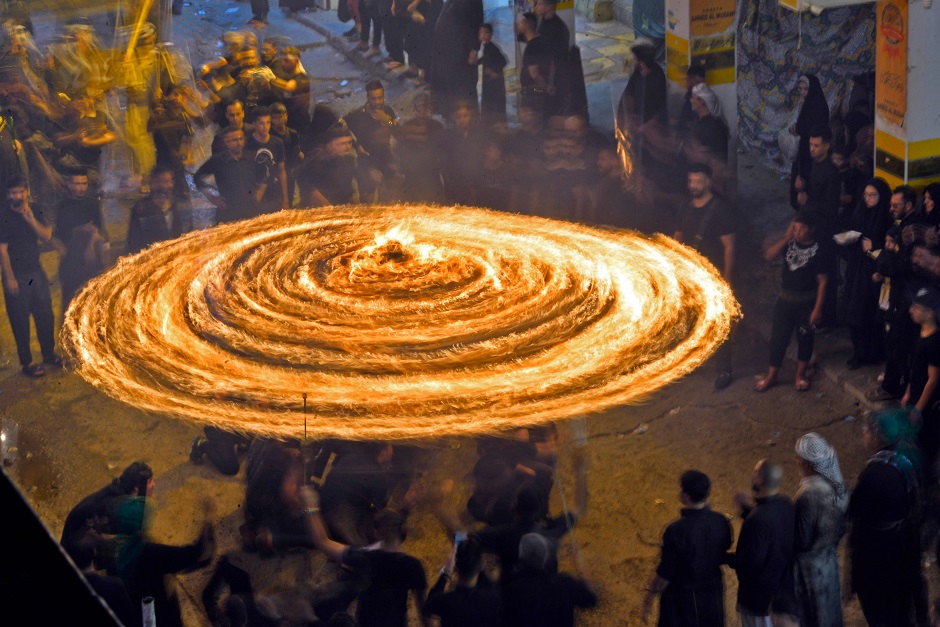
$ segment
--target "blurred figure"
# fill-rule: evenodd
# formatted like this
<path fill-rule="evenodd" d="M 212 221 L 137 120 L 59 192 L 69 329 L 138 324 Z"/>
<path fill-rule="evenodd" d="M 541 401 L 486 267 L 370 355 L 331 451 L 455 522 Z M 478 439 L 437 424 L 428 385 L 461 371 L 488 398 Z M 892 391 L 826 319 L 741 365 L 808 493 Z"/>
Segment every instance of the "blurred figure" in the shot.
<path fill-rule="evenodd" d="M 190 206 L 181 206 L 174 193 L 175 184 L 173 171 L 165 166 L 157 166 L 151 171 L 149 187 L 150 191 L 147 197 L 136 202 L 131 209 L 128 230 L 126 254 L 135 254 L 158 242 L 174 239 L 193 230 L 193 212 Z"/>
<path fill-rule="evenodd" d="M 110 249 L 103 223 L 100 199 L 96 196 L 87 194 L 89 185 L 87 170 L 75 167 L 66 174 L 67 197 L 56 206 L 56 221 L 54 236 L 60 255 L 59 276 L 62 288 L 62 313 L 66 311 L 72 298 L 87 281 L 102 272 L 110 264 Z"/>

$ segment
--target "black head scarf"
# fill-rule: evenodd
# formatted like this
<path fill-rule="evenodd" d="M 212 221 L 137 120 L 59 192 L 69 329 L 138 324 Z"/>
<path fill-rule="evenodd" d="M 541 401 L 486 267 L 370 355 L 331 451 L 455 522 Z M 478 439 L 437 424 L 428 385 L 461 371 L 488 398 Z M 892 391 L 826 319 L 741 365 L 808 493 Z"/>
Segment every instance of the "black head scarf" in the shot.
<path fill-rule="evenodd" d="M 937 226 L 940 225 L 940 183 L 932 183 L 927 185 L 924 191 L 925 195 L 929 194 L 934 203 L 934 208 L 932 212 L 928 214 L 925 208 L 922 208 L 926 221 L 933 226 Z"/>
<path fill-rule="evenodd" d="M 796 124 L 798 134 L 803 138 L 816 126 L 829 126 L 829 107 L 818 77 L 814 74 L 808 74 L 804 76 L 809 82 L 809 91 L 802 104 Z"/>
<path fill-rule="evenodd" d="M 882 178 L 874 178 L 866 182 L 865 187 L 871 186 L 875 188 L 879 195 L 878 204 L 873 208 L 868 207 L 862 194 L 851 219 L 852 229 L 859 231 L 866 237 L 872 240 L 873 248 L 877 250 L 883 246 L 886 231 L 891 223 L 890 209 L 891 187 Z"/>

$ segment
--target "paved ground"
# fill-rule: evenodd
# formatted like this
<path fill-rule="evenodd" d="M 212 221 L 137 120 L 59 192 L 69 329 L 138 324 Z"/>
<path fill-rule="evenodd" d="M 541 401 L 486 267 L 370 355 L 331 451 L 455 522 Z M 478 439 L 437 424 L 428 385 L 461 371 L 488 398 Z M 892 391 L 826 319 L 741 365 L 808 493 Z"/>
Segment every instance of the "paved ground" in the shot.
<path fill-rule="evenodd" d="M 735 383 L 722 393 L 712 390 L 713 371 L 707 367 L 654 396 L 643 406 L 619 408 L 588 419 L 591 508 L 563 554 L 563 567 L 572 570 L 580 563 L 601 594 L 601 608 L 582 617 L 585 625 L 639 625 L 637 610 L 645 581 L 654 564 L 661 530 L 677 514 L 676 479 L 681 469 L 697 466 L 713 476 L 715 508 L 731 513 L 730 494 L 748 487 L 750 469 L 756 459 L 771 455 L 786 464 L 785 490 L 793 493 L 797 480 L 791 447 L 798 435 L 814 429 L 836 443 L 848 481 L 853 482 L 865 459 L 857 421 L 860 405 L 852 390 L 865 388 L 876 369 L 847 373 L 842 365 L 847 355 L 846 340 L 837 333 L 819 339 L 818 350 L 823 376 L 818 376 L 810 393 L 800 394 L 783 384 L 762 396 L 751 392 L 753 377 L 765 368 L 767 318 L 780 268 L 757 260 L 762 238 L 784 227 L 790 215 L 781 181 L 746 154 L 739 161 L 742 204 L 748 208 L 749 233 L 744 240 L 745 277 L 739 290 L 746 318 L 735 338 Z M 3 455 L 13 462 L 9 469 L 52 532 L 58 534 L 67 511 L 84 495 L 99 487 L 133 459 L 145 459 L 155 468 L 158 486 L 154 538 L 167 543 L 186 543 L 196 535 L 199 497 L 211 494 L 218 502 L 222 551 L 235 549 L 243 491 L 242 478 L 221 478 L 207 466 L 193 467 L 187 457 L 196 426 L 134 410 L 107 398 L 73 375 L 59 372 L 38 381 L 23 379 L 15 368 L 0 369 L 0 419 L 5 437 Z M 304 48 L 303 62 L 314 77 L 315 96 L 344 111 L 363 102 L 361 86 L 375 68 L 351 62 L 333 35 L 346 28 L 326 12 L 306 13 L 290 21 L 274 11 L 268 32 L 287 34 Z M 578 35 L 592 69 L 588 71 L 593 110 L 603 111 L 616 87 L 622 54 L 630 36 L 621 25 L 580 24 Z M 189 42 L 192 59 L 196 64 L 210 58 L 219 32 L 243 24 L 249 15 L 247 2 L 197 0 L 189 4 L 176 24 L 177 40 Z M 281 559 L 248 558 L 264 593 L 296 600 L 289 611 L 301 615 L 310 585 L 296 582 L 323 579 L 331 573 L 319 555 Z M 453 478 L 458 486 L 448 502 L 454 509 L 466 496 L 474 442 L 451 439 L 419 443 L 426 495 L 433 493 L 442 479 Z M 408 546 L 432 574 L 437 571 L 449 542 L 425 506 L 418 508 Z M 197 605 L 204 573 L 194 573 L 181 580 L 188 626 L 203 625 Z M 127 200 L 109 204 L 109 229 L 119 247 L 126 231 Z M 403 78 L 389 80 L 389 98 L 404 114 L 414 86 Z M 562 454 L 558 483 L 570 499 L 572 484 L 568 452 Z M 8 356 L 14 347 L 8 324 L 0 322 L 0 344 Z M 42 256 L 51 277 L 57 269 L 54 253 Z M 733 607 L 734 577 L 728 573 L 728 608 Z M 849 625 L 860 624 L 856 604 L 849 607 Z M 552 506 L 558 512 L 564 505 L 559 491 Z M 784 374 L 792 373 L 793 363 L 786 364 Z M 603 128 L 602 116 L 591 116 Z"/>

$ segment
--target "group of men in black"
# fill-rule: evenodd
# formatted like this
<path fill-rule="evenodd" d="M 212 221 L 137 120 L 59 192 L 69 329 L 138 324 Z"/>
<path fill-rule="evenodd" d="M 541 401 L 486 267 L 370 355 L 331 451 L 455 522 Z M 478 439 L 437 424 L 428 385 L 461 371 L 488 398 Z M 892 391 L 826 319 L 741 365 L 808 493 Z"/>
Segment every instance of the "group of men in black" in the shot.
<path fill-rule="evenodd" d="M 180 624 L 180 607 L 172 588 L 164 587 L 162 577 L 215 564 L 201 596 L 204 611 L 213 624 L 273 626 L 297 620 L 296 613 L 267 594 L 263 562 L 315 550 L 340 567 L 333 576 L 299 583 L 295 596 L 317 618 L 316 625 L 406 626 L 410 615 L 439 620 L 442 626 L 481 626 L 533 627 L 575 625 L 575 609 L 595 607 L 597 594 L 585 580 L 559 571 L 557 553 L 563 538 L 585 513 L 587 504 L 586 469 L 583 450 L 577 450 L 574 462 L 576 478 L 572 510 L 550 517 L 547 503 L 555 481 L 557 435 L 553 427 L 519 431 L 511 438 L 482 438 L 478 443 L 479 458 L 473 470 L 474 490 L 465 508 L 455 514 L 441 505 L 454 485 L 448 480 L 437 499 L 427 499 L 453 540 L 436 581 L 431 586 L 422 562 L 408 553 L 408 517 L 419 501 L 418 480 L 433 461 L 433 453 L 416 448 L 380 443 L 323 442 L 309 447 L 296 442 L 257 438 L 240 440 L 233 452 L 234 468 L 220 468 L 229 475 L 244 460 L 246 485 L 240 548 L 216 558 L 212 507 L 207 505 L 205 525 L 194 543 L 179 547 L 151 542 L 144 514 L 155 487 L 151 468 L 136 461 L 108 485 L 85 498 L 67 515 L 61 541 L 95 589 L 127 625 L 140 625 L 139 603 L 144 596 L 154 596 L 161 624 Z M 484 555 L 499 558 L 484 569 Z M 202 463 L 202 456 L 192 455 L 192 461 Z"/>

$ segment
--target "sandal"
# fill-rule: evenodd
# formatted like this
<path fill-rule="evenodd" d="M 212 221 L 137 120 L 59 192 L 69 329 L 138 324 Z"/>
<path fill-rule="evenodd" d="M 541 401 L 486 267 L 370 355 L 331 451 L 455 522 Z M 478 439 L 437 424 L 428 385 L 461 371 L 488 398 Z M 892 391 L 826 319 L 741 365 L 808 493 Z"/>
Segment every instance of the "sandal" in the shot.
<path fill-rule="evenodd" d="M 755 384 L 754 389 L 757 392 L 765 392 L 772 387 L 774 387 L 777 383 L 776 379 L 771 379 L 764 377 L 766 378 L 762 378 Z"/>
<path fill-rule="evenodd" d="M 46 375 L 45 371 L 40 364 L 30 364 L 22 367 L 22 371 L 24 374 L 32 378 L 40 378 Z"/>
<path fill-rule="evenodd" d="M 800 392 L 810 391 L 811 384 L 809 380 L 805 378 L 798 378 L 795 382 L 795 389 Z"/>
<path fill-rule="evenodd" d="M 43 363 L 50 366 L 54 368 L 63 368 L 63 361 L 61 357 L 55 354 L 52 358 L 46 359 L 43 360 Z"/>

